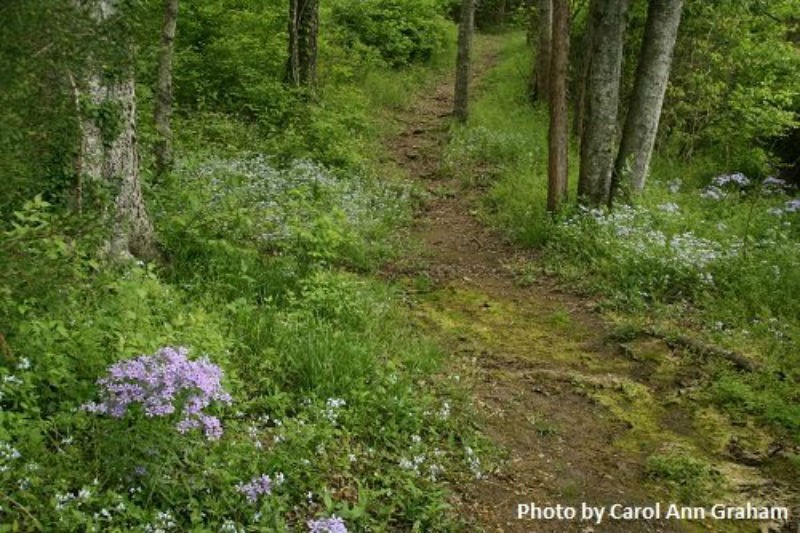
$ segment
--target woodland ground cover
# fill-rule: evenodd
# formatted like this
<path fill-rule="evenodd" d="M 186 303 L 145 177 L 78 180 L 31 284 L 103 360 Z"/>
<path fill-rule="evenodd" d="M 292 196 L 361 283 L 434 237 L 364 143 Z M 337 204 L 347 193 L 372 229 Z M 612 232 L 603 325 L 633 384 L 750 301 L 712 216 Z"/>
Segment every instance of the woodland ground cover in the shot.
<path fill-rule="evenodd" d="M 179 159 L 174 171 L 147 189 L 163 255 L 161 263 L 107 264 L 96 257 L 104 239 L 100 221 L 88 208 L 105 201 L 107 190 L 87 191 L 82 214 L 64 208 L 64 188 L 50 186 L 65 169 L 13 157 L 3 169 L 17 173 L 4 197 L 3 212 L 9 216 L 0 240 L 0 354 L 0 530 L 282 531 L 449 530 L 460 522 L 448 504 L 448 484 L 481 475 L 482 441 L 468 425 L 469 408 L 460 389 L 436 378 L 441 352 L 416 332 L 400 310 L 402 295 L 394 288 L 361 276 L 398 251 L 397 227 L 409 219 L 413 195 L 408 186 L 376 170 L 382 108 L 402 105 L 436 65 L 446 65 L 454 33 L 438 2 L 419 1 L 411 18 L 394 4 L 341 1 L 323 11 L 324 20 L 335 21 L 321 47 L 324 82 L 314 96 L 291 90 L 263 73 L 265 65 L 277 74 L 284 66 L 261 60 L 282 55 L 276 5 L 229 11 L 217 2 L 189 3 L 176 72 L 177 99 L 182 110 L 176 121 Z M 148 79 L 142 76 L 142 109 L 148 108 Z M 142 66 L 152 60 L 144 48 Z M 4 91 L 6 102 L 20 95 Z M 249 42 L 254 32 L 267 38 Z M 153 132 L 143 126 L 145 143 Z M 53 144 L 64 141 L 49 131 Z M 406 24 L 419 30 L 410 37 Z"/>
<path fill-rule="evenodd" d="M 570 286 L 604 297 L 603 307 L 620 321 L 622 337 L 656 326 L 668 332 L 690 328 L 717 345 L 747 354 L 765 365 L 758 372 L 741 373 L 723 364 L 712 364 L 711 378 L 706 387 L 707 398 L 726 407 L 731 413 L 755 417 L 790 436 L 797 436 L 800 428 L 800 399 L 797 387 L 798 352 L 800 278 L 796 266 L 800 260 L 800 235 L 797 191 L 783 181 L 765 173 L 748 176 L 731 167 L 726 155 L 715 160 L 707 153 L 688 160 L 664 154 L 654 160 L 649 186 L 634 205 L 614 205 L 614 210 L 573 208 L 552 217 L 545 211 L 547 183 L 547 117 L 544 109 L 527 106 L 527 69 L 532 59 L 523 35 L 510 36 L 497 68 L 486 77 L 467 126 L 454 128 L 446 169 L 467 168 L 466 180 L 489 189 L 484 215 L 517 242 L 541 248 L 544 271 L 560 276 Z M 571 175 L 570 196 L 574 197 L 575 175 Z M 572 161 L 578 160 L 574 145 L 569 153 Z"/>

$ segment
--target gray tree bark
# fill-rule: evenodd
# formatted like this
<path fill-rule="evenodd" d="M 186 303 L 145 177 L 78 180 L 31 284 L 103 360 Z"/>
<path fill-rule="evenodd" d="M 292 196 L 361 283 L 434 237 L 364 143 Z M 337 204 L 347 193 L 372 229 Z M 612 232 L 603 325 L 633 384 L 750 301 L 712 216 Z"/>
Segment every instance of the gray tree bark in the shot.
<path fill-rule="evenodd" d="M 454 103 L 454 116 L 460 122 L 466 122 L 468 115 L 470 73 L 471 69 L 471 44 L 474 27 L 474 18 L 475 0 L 462 0 L 460 20 L 458 32 L 458 43 Z"/>
<path fill-rule="evenodd" d="M 286 77 L 288 82 L 296 86 L 312 87 L 316 83 L 317 43 L 317 38 L 319 26 L 319 0 L 289 0 L 289 24 L 288 28 L 289 38 L 289 56 Z"/>
<path fill-rule="evenodd" d="M 534 67 L 535 87 L 535 100 L 546 102 L 548 100 L 549 82 L 550 62 L 552 35 L 553 0 L 537 0 L 537 6 L 538 28 L 537 27 L 538 42 L 536 54 L 536 59 Z"/>
<path fill-rule="evenodd" d="M 601 205 L 609 202 L 612 174 L 615 163 L 621 68 L 626 17 L 629 0 L 594 0 L 598 3 L 592 10 L 594 27 L 593 32 L 591 62 L 587 83 L 583 137 L 581 143 L 581 158 L 578 189 L 579 200 L 589 205 Z"/>
<path fill-rule="evenodd" d="M 579 144 L 583 136 L 586 94 L 586 90 L 591 64 L 591 58 L 593 42 L 593 26 L 592 22 L 596 16 L 592 13 L 597 7 L 596 2 L 592 2 L 589 8 L 588 19 L 585 30 L 582 45 L 582 50 L 580 68 L 580 76 L 577 85 L 577 92 L 575 104 L 574 125 L 574 132 Z"/>
<path fill-rule="evenodd" d="M 553 0 L 551 64 L 549 70 L 550 85 L 549 90 L 549 111 L 550 115 L 549 136 L 548 201 L 547 206 L 549 211 L 554 212 L 558 210 L 562 202 L 566 200 L 567 194 L 568 166 L 568 138 L 569 134 L 567 104 L 567 74 L 569 59 L 569 0 Z"/>
<path fill-rule="evenodd" d="M 173 154 L 171 120 L 173 91 L 172 90 L 172 69 L 179 0 L 165 0 L 165 5 L 158 62 L 158 75 L 154 115 L 157 137 L 155 148 L 155 157 L 156 175 L 160 177 L 171 170 L 173 163 Z"/>
<path fill-rule="evenodd" d="M 81 172 L 89 179 L 101 181 L 109 187 L 114 196 L 114 207 L 110 217 L 111 233 L 106 252 L 114 259 L 133 256 L 147 259 L 155 257 L 154 231 L 145 207 L 141 187 L 139 171 L 139 158 L 136 133 L 136 107 L 135 84 L 132 65 L 127 65 L 113 78 L 102 76 L 100 64 L 96 64 L 85 84 L 80 121 L 81 139 L 79 159 Z M 96 0 L 91 6 L 90 14 L 100 28 L 116 13 L 115 0 Z M 97 110 L 102 110 L 109 116 L 102 124 L 97 121 Z"/>
<path fill-rule="evenodd" d="M 612 199 L 617 190 L 629 199 L 629 193 L 639 193 L 643 190 L 656 137 L 670 70 L 673 52 L 680 23 L 682 7 L 682 0 L 650 0 L 646 25 L 631 103 L 624 127 L 620 148 L 615 165 Z"/>

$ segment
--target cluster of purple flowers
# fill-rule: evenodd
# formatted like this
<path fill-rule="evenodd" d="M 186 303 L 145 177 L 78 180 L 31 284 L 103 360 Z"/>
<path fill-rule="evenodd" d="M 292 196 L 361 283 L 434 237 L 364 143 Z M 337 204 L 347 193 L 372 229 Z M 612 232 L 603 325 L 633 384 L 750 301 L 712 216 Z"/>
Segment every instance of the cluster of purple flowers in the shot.
<path fill-rule="evenodd" d="M 249 502 L 253 503 L 256 502 L 261 495 L 268 495 L 272 493 L 273 480 L 267 475 L 262 473 L 262 475 L 254 478 L 247 483 L 239 483 L 236 487 L 238 491 L 246 495 Z"/>
<path fill-rule="evenodd" d="M 183 433 L 202 426 L 205 436 L 210 440 L 218 439 L 223 432 L 219 419 L 202 411 L 214 401 L 230 404 L 232 398 L 221 386 L 223 371 L 205 357 L 192 361 L 187 358 L 188 350 L 183 347 L 164 347 L 152 355 L 145 355 L 110 365 L 107 376 L 98 380 L 103 399 L 100 403 L 90 402 L 82 407 L 89 412 L 123 418 L 131 404 L 140 404 L 147 417 L 166 416 L 179 411 L 180 419 L 176 426 L 179 432 Z"/>
<path fill-rule="evenodd" d="M 333 517 L 314 520 L 309 520 L 308 523 L 309 533 L 348 533 L 344 521 L 339 517 L 333 514 Z"/>

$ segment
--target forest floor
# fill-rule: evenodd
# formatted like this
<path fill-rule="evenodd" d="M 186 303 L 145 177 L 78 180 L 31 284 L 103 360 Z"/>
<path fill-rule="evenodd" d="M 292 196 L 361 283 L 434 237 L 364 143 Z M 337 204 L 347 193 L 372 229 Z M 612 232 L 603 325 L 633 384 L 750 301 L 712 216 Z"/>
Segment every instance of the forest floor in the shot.
<path fill-rule="evenodd" d="M 413 237 L 419 245 L 415 251 L 384 269 L 384 275 L 408 286 L 413 316 L 425 330 L 433 333 L 451 355 L 445 372 L 461 381 L 471 391 L 483 434 L 503 451 L 503 459 L 480 480 L 457 489 L 459 512 L 474 523 L 474 529 L 490 532 L 659 532 L 788 530 L 788 524 L 700 520 L 605 520 L 599 525 L 579 520 L 530 520 L 517 518 L 518 504 L 581 506 L 582 501 L 594 506 L 646 506 L 662 501 L 662 509 L 676 498 L 663 483 L 647 478 L 646 460 L 651 454 L 713 456 L 713 479 L 727 488 L 707 503 L 792 504 L 786 482 L 775 479 L 755 461 L 738 460 L 730 450 L 737 435 L 755 448 L 769 446 L 769 438 L 752 427 L 742 427 L 710 406 L 695 404 L 683 396 L 697 384 L 697 370 L 661 340 L 645 339 L 620 345 L 590 299 L 569 294 L 553 278 L 518 276 L 524 265 L 535 264 L 535 252 L 516 249 L 479 219 L 483 189 L 442 171 L 442 154 L 447 144 L 452 104 L 452 80 L 443 76 L 420 92 L 414 104 L 391 117 L 399 130 L 386 139 L 390 162 L 430 193 L 414 220 Z M 497 62 L 500 38 L 482 37 L 477 44 L 473 87 L 480 91 L 480 77 Z M 706 488 L 697 477 L 697 492 L 706 497 Z"/>

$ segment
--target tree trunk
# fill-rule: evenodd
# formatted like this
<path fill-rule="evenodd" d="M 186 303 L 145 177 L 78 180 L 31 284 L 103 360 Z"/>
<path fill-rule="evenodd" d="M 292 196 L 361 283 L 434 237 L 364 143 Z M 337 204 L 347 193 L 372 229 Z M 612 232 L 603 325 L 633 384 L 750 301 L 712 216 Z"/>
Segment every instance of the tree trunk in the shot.
<path fill-rule="evenodd" d="M 454 116 L 460 122 L 466 122 L 468 115 L 468 102 L 470 75 L 470 59 L 471 45 L 474 23 L 474 14 L 475 0 L 462 0 L 461 5 L 461 13 L 458 34 L 458 42 L 454 105 Z"/>
<path fill-rule="evenodd" d="M 104 77 L 101 73 L 101 64 L 94 64 L 94 71 L 87 79 L 80 120 L 82 138 L 78 157 L 81 164 L 81 170 L 87 178 L 101 181 L 108 185 L 114 196 L 114 209 L 111 218 L 111 235 L 107 251 L 113 259 L 132 256 L 148 259 L 156 257 L 153 227 L 146 210 L 142 195 L 139 172 L 139 159 L 135 126 L 136 110 L 135 83 L 132 64 L 127 64 L 114 78 Z M 100 28 L 115 14 L 116 6 L 113 0 L 97 0 L 91 7 L 91 15 Z M 98 113 L 86 112 L 85 105 L 90 106 L 90 111 L 102 109 L 114 114 L 113 119 L 98 123 L 95 118 Z"/>
<path fill-rule="evenodd" d="M 115 204 L 115 217 L 110 251 L 113 257 L 119 257 L 129 254 L 141 258 L 154 258 L 153 228 L 145 208 L 140 182 L 139 167 L 139 158 L 136 133 L 136 106 L 135 83 L 132 71 L 126 74 L 125 78 L 108 86 L 107 91 L 108 101 L 116 103 L 120 112 L 120 132 L 111 142 L 106 151 L 103 168 L 103 177 L 114 186 L 116 195 Z"/>
<path fill-rule="evenodd" d="M 319 0 L 289 0 L 289 56 L 286 77 L 288 82 L 296 86 L 312 87 L 316 82 L 317 40 L 319 25 Z"/>
<path fill-rule="evenodd" d="M 579 145 L 583 136 L 586 101 L 586 90 L 591 64 L 591 58 L 593 43 L 593 21 L 595 17 L 593 12 L 597 7 L 597 2 L 591 2 L 585 31 L 582 45 L 582 49 L 580 69 L 580 76 L 578 81 L 577 94 L 575 103 L 574 126 L 574 133 Z"/>
<path fill-rule="evenodd" d="M 154 115 L 157 137 L 155 152 L 156 176 L 160 177 L 171 170 L 173 162 L 172 133 L 171 126 L 172 98 L 172 67 L 179 0 L 165 0 L 165 7 L 158 61 L 158 75 Z"/>
<path fill-rule="evenodd" d="M 639 193 L 643 190 L 656 137 L 674 49 L 681 17 L 682 0 L 650 0 L 647 20 L 631 103 L 627 116 L 615 168 L 612 198 L 617 189 L 628 199 L 630 193 Z"/>
<path fill-rule="evenodd" d="M 552 35 L 552 42 L 550 72 L 549 109 L 550 113 L 549 142 L 548 194 L 547 207 L 550 212 L 556 212 L 567 195 L 568 163 L 568 124 L 567 101 L 567 73 L 569 58 L 569 0 L 553 0 Z"/>
<path fill-rule="evenodd" d="M 595 0 L 597 5 L 593 11 L 593 37 L 591 61 L 587 83 L 585 123 L 581 145 L 581 157 L 578 193 L 580 201 L 589 205 L 601 205 L 607 203 L 610 195 L 611 179 L 615 161 L 621 67 L 626 16 L 629 0 Z"/>
<path fill-rule="evenodd" d="M 549 78 L 550 61 L 552 34 L 552 4 L 553 0 L 537 0 L 538 22 L 538 44 L 534 69 L 535 85 L 535 100 L 546 102 L 548 100 Z"/>

